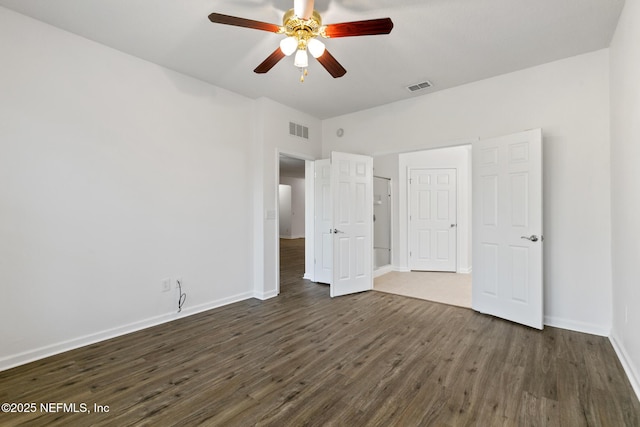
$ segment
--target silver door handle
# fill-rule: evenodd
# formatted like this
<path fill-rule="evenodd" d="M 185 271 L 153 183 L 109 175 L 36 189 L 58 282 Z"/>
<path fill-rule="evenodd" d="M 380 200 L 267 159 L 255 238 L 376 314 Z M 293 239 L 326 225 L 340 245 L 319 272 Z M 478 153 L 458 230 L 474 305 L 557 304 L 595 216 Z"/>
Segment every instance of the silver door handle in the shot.
<path fill-rule="evenodd" d="M 334 234 L 340 233 L 344 233 L 344 232 L 334 228 L 333 231 Z"/>
<path fill-rule="evenodd" d="M 521 239 L 526 239 L 531 241 L 532 242 L 537 242 L 539 240 L 538 236 L 534 235 L 530 235 L 532 236 L 521 236 Z"/>

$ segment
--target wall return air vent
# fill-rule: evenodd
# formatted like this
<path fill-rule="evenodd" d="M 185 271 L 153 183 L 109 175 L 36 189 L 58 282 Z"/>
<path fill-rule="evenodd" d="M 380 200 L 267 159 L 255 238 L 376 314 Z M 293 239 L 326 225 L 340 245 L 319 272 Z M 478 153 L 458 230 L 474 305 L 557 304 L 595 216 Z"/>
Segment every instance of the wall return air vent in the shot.
<path fill-rule="evenodd" d="M 428 81 L 418 83 L 407 86 L 407 88 L 410 92 L 414 92 L 418 91 L 432 87 L 432 83 Z"/>
<path fill-rule="evenodd" d="M 289 131 L 290 135 L 306 139 L 309 139 L 309 128 L 305 126 L 291 122 L 289 122 Z"/>

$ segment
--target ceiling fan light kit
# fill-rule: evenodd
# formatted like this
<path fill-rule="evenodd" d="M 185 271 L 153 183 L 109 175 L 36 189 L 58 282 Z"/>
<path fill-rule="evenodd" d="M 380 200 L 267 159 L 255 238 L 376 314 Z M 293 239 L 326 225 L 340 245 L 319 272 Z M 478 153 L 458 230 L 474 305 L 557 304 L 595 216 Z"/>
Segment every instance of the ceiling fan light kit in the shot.
<path fill-rule="evenodd" d="M 308 58 L 308 52 L 335 78 L 341 77 L 346 73 L 346 69 L 326 50 L 326 46 L 316 37 L 332 38 L 368 35 L 389 34 L 394 26 L 390 18 L 385 18 L 334 24 L 323 26 L 320 14 L 313 9 L 314 0 L 294 0 L 294 8 L 289 10 L 283 15 L 283 26 L 216 13 L 209 14 L 210 22 L 261 30 L 286 35 L 287 37 L 280 41 L 280 46 L 255 69 L 255 73 L 266 73 L 282 59 L 295 53 L 293 64 L 301 70 L 301 83 L 307 74 Z"/>
<path fill-rule="evenodd" d="M 291 55 L 295 50 L 294 65 L 301 70 L 300 82 L 304 82 L 304 79 L 307 74 L 308 60 L 307 50 L 311 53 L 314 58 L 320 57 L 326 49 L 324 44 L 316 38 L 320 35 L 323 28 L 321 24 L 321 17 L 317 11 L 312 11 L 311 16 L 307 18 L 301 18 L 296 12 L 296 7 L 286 12 L 283 18 L 283 24 L 281 32 L 288 36 L 281 43 L 281 50 L 287 56 Z"/>

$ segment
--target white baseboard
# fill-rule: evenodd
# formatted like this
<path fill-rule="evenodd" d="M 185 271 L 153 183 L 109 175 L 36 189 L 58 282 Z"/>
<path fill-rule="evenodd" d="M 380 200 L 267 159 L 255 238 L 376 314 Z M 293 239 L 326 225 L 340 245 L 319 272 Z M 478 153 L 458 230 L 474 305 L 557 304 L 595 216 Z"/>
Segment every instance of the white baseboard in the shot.
<path fill-rule="evenodd" d="M 471 274 L 472 272 L 472 268 L 470 267 L 466 268 L 462 268 L 456 273 L 463 274 Z"/>
<path fill-rule="evenodd" d="M 600 325 L 593 324 L 571 320 L 563 319 L 550 316 L 544 316 L 544 324 L 548 326 L 575 331 L 578 332 L 607 337 L 609 337 L 611 331 L 610 328 L 604 327 Z"/>
<path fill-rule="evenodd" d="M 634 366 L 630 362 L 631 358 L 627 354 L 625 348 L 621 345 L 620 341 L 614 333 L 609 338 L 609 339 L 620 361 L 627 376 L 638 399 L 640 400 L 640 375 L 635 371 Z"/>
<path fill-rule="evenodd" d="M 373 271 L 373 277 L 376 278 L 392 271 L 394 271 L 394 269 L 392 265 L 384 265 L 386 266 L 382 266 L 377 269 Z"/>
<path fill-rule="evenodd" d="M 253 295 L 254 298 L 262 300 L 265 300 L 278 296 L 278 291 L 276 290 L 271 290 L 273 291 L 263 292 L 254 292 Z"/>
<path fill-rule="evenodd" d="M 2 371 L 51 356 L 106 340 L 166 323 L 226 305 L 252 298 L 254 293 L 247 292 L 185 309 L 180 313 L 169 313 L 153 317 L 118 327 L 106 330 L 42 347 L 6 357 L 0 359 L 0 371 Z"/>
<path fill-rule="evenodd" d="M 393 271 L 400 272 L 410 272 L 412 271 L 408 268 L 404 268 L 393 266 Z"/>
<path fill-rule="evenodd" d="M 309 280 L 313 282 L 314 281 L 314 277 L 311 275 L 306 273 L 303 275 L 303 279 Z"/>

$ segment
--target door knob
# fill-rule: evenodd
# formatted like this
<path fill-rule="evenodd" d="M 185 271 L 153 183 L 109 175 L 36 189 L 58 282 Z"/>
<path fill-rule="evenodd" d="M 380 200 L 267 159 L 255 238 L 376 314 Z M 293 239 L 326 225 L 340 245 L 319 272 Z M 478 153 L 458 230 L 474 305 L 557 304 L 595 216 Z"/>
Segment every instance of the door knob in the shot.
<path fill-rule="evenodd" d="M 344 232 L 334 228 L 333 231 L 334 234 L 340 233 L 344 233 Z"/>
<path fill-rule="evenodd" d="M 531 241 L 532 242 L 537 242 L 539 240 L 538 236 L 534 235 L 530 235 L 532 236 L 521 236 L 521 239 L 526 239 Z"/>
<path fill-rule="evenodd" d="M 451 223 L 450 228 L 453 228 L 457 226 L 457 224 L 452 224 Z"/>

